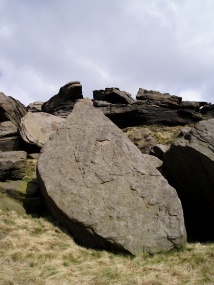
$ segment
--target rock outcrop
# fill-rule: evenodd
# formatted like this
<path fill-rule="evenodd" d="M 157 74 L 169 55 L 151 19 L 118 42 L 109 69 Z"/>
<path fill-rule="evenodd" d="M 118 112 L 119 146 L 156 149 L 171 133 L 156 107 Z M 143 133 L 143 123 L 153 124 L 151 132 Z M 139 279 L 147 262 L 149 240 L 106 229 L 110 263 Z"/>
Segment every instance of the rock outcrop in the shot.
<path fill-rule="evenodd" d="M 11 180 L 17 180 L 21 179 L 25 176 L 26 172 L 26 165 L 27 153 L 23 151 L 9 151 L 7 152 L 0 152 L 0 181 Z"/>
<path fill-rule="evenodd" d="M 63 118 L 51 115 L 46 113 L 41 112 L 35 113 L 29 112 L 24 116 L 21 121 L 20 129 L 20 133 L 24 141 L 28 142 L 27 143 L 36 145 L 41 148 L 43 144 L 49 139 L 50 135 L 54 133 L 62 123 L 64 120 Z"/>
<path fill-rule="evenodd" d="M 19 135 L 17 127 L 10 121 L 7 121 L 0 123 L 0 151 L 13 151 L 20 150 L 21 144 L 21 136 Z"/>
<path fill-rule="evenodd" d="M 99 101 L 104 101 L 115 104 L 130 104 L 134 102 L 134 100 L 128 92 L 124 91 L 122 91 L 118 88 L 111 87 L 113 88 L 105 88 L 105 90 L 97 90 L 93 91 L 93 99 Z"/>
<path fill-rule="evenodd" d="M 32 103 L 30 103 L 27 107 L 27 111 L 30 112 L 41 112 L 42 110 L 42 105 L 45 103 L 41 101 L 36 101 Z"/>
<path fill-rule="evenodd" d="M 203 119 L 203 114 L 202 116 L 201 109 L 208 103 L 204 102 L 190 102 L 186 101 L 182 102 L 182 98 L 168 93 L 161 93 L 157 91 L 142 89 L 144 88 L 139 88 L 136 98 L 138 100 L 133 100 L 128 102 L 116 101 L 116 95 L 114 101 L 113 99 L 115 94 L 110 94 L 112 95 L 111 100 L 106 101 L 105 96 L 105 92 L 102 90 L 98 91 L 94 91 L 94 99 L 98 98 L 94 102 L 94 106 L 101 109 L 108 118 L 121 128 L 131 127 L 141 125 L 160 125 L 171 126 L 184 125 L 188 124 L 195 123 Z M 212 115 L 209 111 L 209 116 L 213 116 Z"/>
<path fill-rule="evenodd" d="M 68 117 L 66 121 L 43 147 L 38 162 L 37 174 L 46 205 L 53 215 L 69 228 L 76 241 L 88 247 L 105 249 L 137 255 L 143 252 L 154 253 L 162 251 L 168 251 L 174 248 L 182 248 L 185 243 L 185 230 L 181 205 L 176 192 L 153 166 L 142 155 L 138 148 L 101 112 L 92 106 L 90 100 L 84 100 L 75 104 L 73 112 Z"/>
<path fill-rule="evenodd" d="M 178 139 L 164 155 L 164 168 L 170 182 L 176 189 L 180 197 L 184 209 L 185 221 L 187 228 L 187 232 L 190 239 L 201 240 L 214 240 L 214 233 L 211 229 L 214 221 L 214 167 L 214 119 L 206 120 L 202 121 L 195 125 L 190 132 L 185 135 L 185 139 Z"/>
<path fill-rule="evenodd" d="M 20 126 L 21 119 L 27 112 L 26 107 L 19 101 L 9 96 L 6 96 L 4 93 L 0 92 L 0 120 L 1 122 L 10 120 L 18 129 Z"/>
<path fill-rule="evenodd" d="M 154 104 L 160 106 L 160 107 L 177 108 L 180 104 L 182 100 L 182 98 L 174 95 L 170 95 L 169 93 L 161 93 L 157 91 L 142 89 L 144 88 L 139 88 L 139 90 L 136 97 L 137 100 L 145 101 L 148 104 Z"/>
<path fill-rule="evenodd" d="M 42 111 L 54 115 L 62 117 L 66 117 L 71 113 L 75 103 L 78 99 L 83 99 L 82 90 L 82 86 L 79 81 L 74 81 L 68 83 L 62 87 L 60 88 L 59 93 L 54 96 L 42 105 Z"/>
<path fill-rule="evenodd" d="M 195 123 L 202 120 L 202 114 L 194 110 L 177 108 L 179 109 L 174 109 L 162 107 L 155 104 L 155 105 L 148 104 L 145 102 L 139 100 L 129 105 L 121 104 L 110 104 L 103 106 L 97 105 L 97 102 L 94 102 L 94 104 L 97 108 L 101 109 L 106 116 L 119 127 L 122 128 L 137 126 L 142 125 L 158 125 L 173 126 L 190 124 Z"/>

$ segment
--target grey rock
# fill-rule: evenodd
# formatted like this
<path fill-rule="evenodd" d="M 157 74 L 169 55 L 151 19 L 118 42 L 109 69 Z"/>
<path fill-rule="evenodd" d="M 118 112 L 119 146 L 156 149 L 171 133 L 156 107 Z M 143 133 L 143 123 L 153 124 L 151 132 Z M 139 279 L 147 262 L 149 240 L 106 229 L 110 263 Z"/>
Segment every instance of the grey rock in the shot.
<path fill-rule="evenodd" d="M 214 118 L 214 104 L 210 104 L 212 103 L 208 104 L 207 104 L 202 107 L 200 111 L 202 113 L 203 117 L 204 120 L 205 118 L 205 120 Z"/>
<path fill-rule="evenodd" d="M 151 150 L 151 154 L 155 156 L 161 160 L 163 160 L 164 154 L 169 150 L 170 146 L 168 145 L 157 144 L 153 146 Z"/>
<path fill-rule="evenodd" d="M 0 123 L 0 151 L 11 151 L 20 150 L 21 144 L 21 136 L 19 135 L 17 127 L 10 121 L 5 121 Z"/>
<path fill-rule="evenodd" d="M 161 175 L 142 155 L 139 149 L 106 117 L 97 109 L 93 107 L 90 100 L 84 100 L 75 104 L 73 112 L 68 117 L 66 121 L 43 147 L 38 161 L 37 174 L 40 186 L 46 205 L 50 212 L 69 228 L 72 235 L 78 243 L 91 247 L 116 251 L 136 255 L 143 252 L 154 253 L 184 247 L 185 243 L 185 229 L 182 208 L 176 192 Z"/>
<path fill-rule="evenodd" d="M 6 96 L 4 93 L 0 92 L 0 121 L 5 121 L 10 120 L 18 129 L 20 126 L 21 119 L 27 112 L 26 107 L 19 101 L 9 96 Z"/>
<path fill-rule="evenodd" d="M 22 118 L 20 128 L 20 133 L 24 141 L 28 143 L 36 145 L 40 148 L 58 128 L 62 123 L 65 119 L 42 112 L 36 113 L 29 112 Z"/>
<path fill-rule="evenodd" d="M 143 154 L 143 157 L 149 161 L 149 163 L 157 169 L 159 170 L 162 166 L 163 163 L 162 160 L 161 160 L 158 158 L 152 155 L 147 154 Z"/>
<path fill-rule="evenodd" d="M 29 153 L 27 157 L 30 159 L 38 159 L 40 154 L 41 153 L 30 153 L 30 155 Z"/>
<path fill-rule="evenodd" d="M 93 92 L 93 96 L 94 100 L 99 101 L 105 101 L 114 104 L 130 104 L 134 102 L 134 100 L 128 92 L 124 91 L 120 91 L 120 89 L 118 88 L 113 87 L 111 88 L 105 88 L 105 90 L 94 90 Z"/>
<path fill-rule="evenodd" d="M 214 166 L 214 119 L 206 120 L 202 121 L 195 125 L 189 134 L 187 139 L 182 138 L 177 140 L 166 153 L 164 157 L 164 168 L 168 178 L 171 183 L 176 189 L 181 199 L 183 205 L 187 230 L 190 238 L 197 240 L 214 240 L 213 224 L 214 216 Z"/>
<path fill-rule="evenodd" d="M 114 123 L 120 128 L 124 128 L 143 125 L 157 125 L 174 126 L 190 124 L 195 123 L 202 120 L 202 114 L 194 110 L 183 109 L 169 108 L 155 104 L 151 104 L 146 101 L 138 100 L 131 104 L 114 104 L 102 106 L 96 105 L 97 108 L 103 111 L 104 114 Z"/>
<path fill-rule="evenodd" d="M 0 181 L 9 180 L 16 180 L 21 179 L 25 176 L 26 172 L 26 165 L 27 153 L 23 151 L 9 151 L 7 152 L 0 152 Z"/>
<path fill-rule="evenodd" d="M 180 108 L 189 109 L 191 109 L 199 111 L 201 107 L 202 107 L 208 103 L 204 102 L 190 101 L 189 101 L 182 101 L 180 104 Z"/>
<path fill-rule="evenodd" d="M 154 104 L 163 107 L 178 108 L 182 100 L 182 98 L 174 95 L 170 95 L 169 93 L 161 93 L 157 91 L 152 90 L 148 90 L 141 88 L 140 87 L 136 97 L 137 100 L 142 100 L 147 102 L 147 104 Z"/>
<path fill-rule="evenodd" d="M 183 127 L 182 127 L 178 136 L 181 137 L 185 137 L 189 136 L 191 129 L 191 127 L 185 126 Z"/>
<path fill-rule="evenodd" d="M 71 113 L 76 101 L 79 99 L 83 99 L 82 90 L 82 86 L 79 81 L 72 81 L 60 88 L 59 93 L 50 98 L 49 100 L 42 105 L 42 111 L 54 115 L 62 117 L 66 117 Z"/>
<path fill-rule="evenodd" d="M 94 100 L 93 103 L 94 107 L 103 107 L 110 106 L 113 104 L 106 101 L 98 100 Z"/>
<path fill-rule="evenodd" d="M 41 112 L 42 110 L 42 105 L 45 103 L 41 101 L 36 101 L 32 103 L 30 103 L 27 107 L 27 111 L 30 112 Z"/>
<path fill-rule="evenodd" d="M 140 128 L 131 128 L 125 131 L 129 139 L 139 148 L 141 152 L 145 154 L 149 154 L 153 145 L 156 143 L 156 140 L 154 136 L 152 131 L 147 128 L 142 127 Z"/>

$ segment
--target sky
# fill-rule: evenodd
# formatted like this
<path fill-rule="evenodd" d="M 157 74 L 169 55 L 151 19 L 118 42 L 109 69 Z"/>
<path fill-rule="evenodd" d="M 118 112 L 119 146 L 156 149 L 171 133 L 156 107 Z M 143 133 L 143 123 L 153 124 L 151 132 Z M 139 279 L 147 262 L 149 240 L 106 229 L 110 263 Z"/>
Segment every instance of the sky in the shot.
<path fill-rule="evenodd" d="M 184 100 L 214 102 L 214 15 L 214 0 L 79 0 L 0 0 L 0 92 L 19 100 L 26 105 L 35 101 L 46 101 L 59 92 L 60 87 L 71 81 L 81 81 L 84 98 L 93 98 L 93 90 L 105 89 L 107 87 L 117 87 L 130 93 L 135 100 L 138 89 L 143 88 L 181 96 Z"/>

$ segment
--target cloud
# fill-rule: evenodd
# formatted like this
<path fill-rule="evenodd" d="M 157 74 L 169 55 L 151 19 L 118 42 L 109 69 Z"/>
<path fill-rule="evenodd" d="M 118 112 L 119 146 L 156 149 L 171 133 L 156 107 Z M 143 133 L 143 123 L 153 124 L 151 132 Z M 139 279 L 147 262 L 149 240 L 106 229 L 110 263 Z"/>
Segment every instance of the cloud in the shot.
<path fill-rule="evenodd" d="M 213 90 L 212 76 L 214 69 L 214 62 L 213 51 L 214 37 L 212 32 L 214 21 L 212 14 L 214 4 L 212 0 L 207 0 L 203 2 L 199 0 L 180 1 L 170 0 L 132 0 L 117 1 L 73 0 L 19 1 L 11 0 L 10 2 L 1 0 L 0 5 L 1 16 L 0 23 L 0 69 L 2 73 L 0 80 L 1 92 L 23 101 L 26 105 L 37 100 L 45 101 L 58 92 L 60 87 L 70 81 L 80 80 L 83 85 L 83 92 L 85 97 L 92 97 L 92 90 L 115 86 L 129 92 L 135 97 L 139 87 L 162 91 L 177 95 L 182 94 L 186 99 L 193 100 L 203 99 L 209 101 L 213 101 L 212 88 Z"/>

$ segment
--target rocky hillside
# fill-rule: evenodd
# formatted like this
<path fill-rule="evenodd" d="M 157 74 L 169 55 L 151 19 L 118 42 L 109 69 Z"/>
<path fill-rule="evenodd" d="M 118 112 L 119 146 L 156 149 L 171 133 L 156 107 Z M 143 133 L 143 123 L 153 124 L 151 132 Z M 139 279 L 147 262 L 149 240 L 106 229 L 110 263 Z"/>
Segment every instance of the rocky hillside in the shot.
<path fill-rule="evenodd" d="M 186 233 L 188 239 L 200 241 L 214 240 L 214 235 L 211 227 L 214 216 L 213 168 L 214 148 L 214 105 L 203 102 L 188 102 L 177 96 L 140 88 L 135 99 L 128 93 L 117 88 L 109 88 L 93 91 L 93 100 L 83 98 L 81 82 L 71 82 L 60 88 L 59 92 L 46 102 L 35 102 L 26 107 L 17 100 L 0 93 L 0 207 L 3 211 L 14 210 L 20 213 L 34 213 L 41 214 L 46 209 L 68 228 L 77 242 L 88 247 L 99 248 L 136 255 L 142 252 L 152 253 L 185 247 Z"/>

